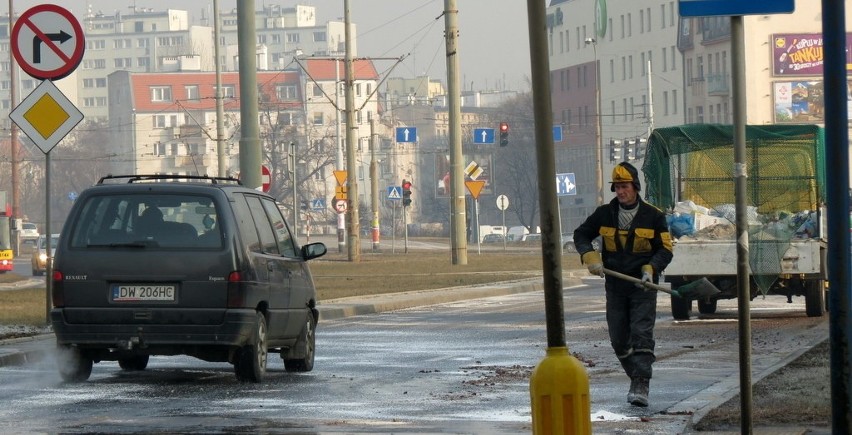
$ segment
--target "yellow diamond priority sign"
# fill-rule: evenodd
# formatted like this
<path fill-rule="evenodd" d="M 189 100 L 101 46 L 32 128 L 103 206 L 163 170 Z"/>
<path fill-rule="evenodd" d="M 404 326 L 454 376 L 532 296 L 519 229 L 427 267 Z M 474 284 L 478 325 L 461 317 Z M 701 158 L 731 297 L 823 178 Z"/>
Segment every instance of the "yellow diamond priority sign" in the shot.
<path fill-rule="evenodd" d="M 83 115 L 71 101 L 49 80 L 45 80 L 10 113 L 10 118 L 46 154 L 83 119 Z"/>

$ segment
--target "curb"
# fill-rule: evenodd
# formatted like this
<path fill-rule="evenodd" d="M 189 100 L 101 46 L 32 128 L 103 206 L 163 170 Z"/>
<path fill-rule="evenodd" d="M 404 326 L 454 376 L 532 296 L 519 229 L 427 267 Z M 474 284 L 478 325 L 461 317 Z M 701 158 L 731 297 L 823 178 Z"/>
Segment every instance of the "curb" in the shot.
<path fill-rule="evenodd" d="M 539 291 L 544 288 L 541 277 L 465 287 L 457 287 L 335 299 L 319 303 L 317 307 L 320 313 L 319 320 L 331 320 L 360 315 L 373 314 L 389 311 L 415 307 L 489 297 Z M 54 334 L 43 334 L 35 336 L 0 340 L 0 367 L 25 364 L 40 361 L 50 353 L 40 341 L 54 339 Z M 582 271 L 563 271 L 563 284 L 565 288 L 582 284 L 577 275 L 586 273 Z M 31 280 L 42 284 L 41 280 Z"/>
<path fill-rule="evenodd" d="M 695 409 L 691 414 L 688 427 L 693 427 L 698 423 L 711 411 L 721 406 L 740 393 L 740 383 L 739 374 L 733 374 L 687 400 L 691 402 L 699 401 L 705 404 Z M 810 328 L 808 340 L 796 350 L 759 373 L 751 374 L 751 384 L 753 385 L 786 366 L 799 357 L 829 338 L 827 330 L 823 331 L 818 328 Z M 675 411 L 686 402 L 686 401 L 671 407 Z"/>

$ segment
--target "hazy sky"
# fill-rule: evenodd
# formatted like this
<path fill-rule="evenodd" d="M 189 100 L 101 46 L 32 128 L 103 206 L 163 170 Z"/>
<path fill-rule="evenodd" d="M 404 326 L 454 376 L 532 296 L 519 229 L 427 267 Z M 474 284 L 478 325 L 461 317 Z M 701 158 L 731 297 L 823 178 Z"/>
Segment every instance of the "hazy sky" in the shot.
<path fill-rule="evenodd" d="M 529 87 L 530 68 L 526 2 L 521 0 L 457 0 L 458 9 L 460 74 L 463 89 L 500 89 L 523 90 Z M 358 57 L 408 57 L 391 72 L 392 76 L 412 77 L 419 74 L 427 74 L 446 83 L 446 67 L 443 12 L 445 0 L 350 0 L 350 11 L 353 23 L 357 24 Z M 162 10 L 166 4 L 173 8 L 188 10 L 195 23 L 201 17 L 201 9 L 212 7 L 213 0 L 91 0 L 87 2 L 57 0 L 52 2 L 81 15 L 85 10 L 80 4 L 90 4 L 93 10 L 109 14 L 119 11 L 127 14 L 133 6 Z M 255 6 L 259 9 L 265 4 L 278 4 L 289 8 L 297 4 L 311 5 L 317 7 L 318 23 L 333 19 L 343 19 L 343 0 L 281 0 L 269 1 L 255 0 Z M 32 0 L 14 0 L 14 7 L 19 14 L 34 5 L 48 2 Z M 379 73 L 389 72 L 394 62 L 384 61 L 376 63 Z M 220 10 L 235 8 L 236 0 L 219 0 Z M 9 2 L 0 2 L 0 11 L 7 11 Z"/>

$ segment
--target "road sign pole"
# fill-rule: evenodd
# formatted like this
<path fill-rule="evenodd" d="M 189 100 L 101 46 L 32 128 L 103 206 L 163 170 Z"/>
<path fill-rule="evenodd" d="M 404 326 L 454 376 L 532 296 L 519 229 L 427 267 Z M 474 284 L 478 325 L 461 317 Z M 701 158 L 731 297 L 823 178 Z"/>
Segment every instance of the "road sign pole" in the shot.
<path fill-rule="evenodd" d="M 481 230 L 479 220 L 479 202 L 477 197 L 474 202 L 476 232 L 477 242 L 477 253 L 481 255 L 481 245 L 482 237 L 480 233 Z"/>

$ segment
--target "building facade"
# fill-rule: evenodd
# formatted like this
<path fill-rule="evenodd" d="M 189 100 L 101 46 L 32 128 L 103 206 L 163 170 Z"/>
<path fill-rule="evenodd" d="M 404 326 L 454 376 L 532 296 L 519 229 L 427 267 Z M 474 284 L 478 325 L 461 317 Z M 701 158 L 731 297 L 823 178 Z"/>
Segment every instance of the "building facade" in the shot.
<path fill-rule="evenodd" d="M 562 126 L 564 141 L 556 143 L 557 173 L 574 173 L 576 181 L 576 194 L 563 197 L 560 202 L 563 231 L 572 231 L 597 205 L 610 200 L 609 183 L 612 167 L 620 161 L 629 161 L 641 168 L 642 146 L 652 128 L 681 124 L 685 119 L 683 107 L 683 59 L 676 46 L 679 17 L 676 0 L 641 0 L 626 2 L 599 0 L 555 0 L 550 3 L 547 12 L 552 99 L 554 122 Z"/>

